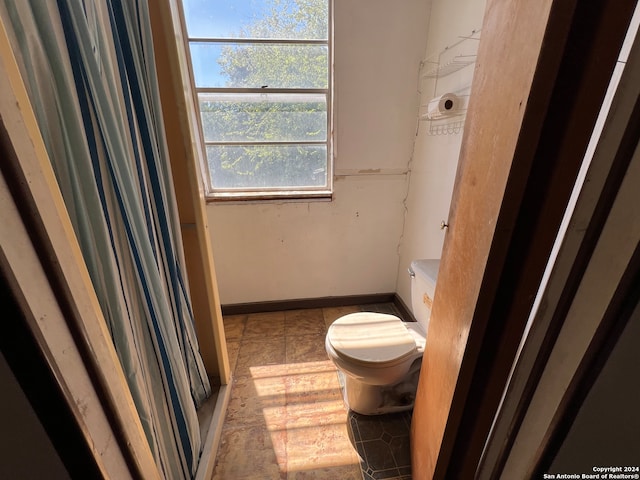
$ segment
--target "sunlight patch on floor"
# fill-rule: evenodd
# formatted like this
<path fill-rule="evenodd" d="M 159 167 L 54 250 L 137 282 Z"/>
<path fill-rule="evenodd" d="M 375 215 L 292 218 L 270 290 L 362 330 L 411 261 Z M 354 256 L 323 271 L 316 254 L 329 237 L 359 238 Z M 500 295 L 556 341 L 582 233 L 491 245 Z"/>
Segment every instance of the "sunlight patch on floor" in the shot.
<path fill-rule="evenodd" d="M 256 392 L 264 403 L 262 411 L 266 425 L 271 434 L 271 442 L 276 447 L 284 439 L 287 448 L 274 448 L 279 466 L 283 469 L 303 471 L 360 464 L 360 459 L 354 447 L 350 441 L 347 426 L 347 411 L 343 402 L 335 369 L 329 361 L 320 362 L 304 362 L 282 365 L 264 365 L 251 367 L 250 370 Z"/>

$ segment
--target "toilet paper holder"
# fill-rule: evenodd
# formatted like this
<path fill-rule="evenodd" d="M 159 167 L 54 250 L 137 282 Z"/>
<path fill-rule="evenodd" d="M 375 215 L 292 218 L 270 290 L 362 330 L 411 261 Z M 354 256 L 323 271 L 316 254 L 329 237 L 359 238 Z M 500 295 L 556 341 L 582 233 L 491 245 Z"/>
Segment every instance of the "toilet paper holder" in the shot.
<path fill-rule="evenodd" d="M 454 93 L 445 93 L 430 100 L 426 106 L 426 115 L 427 119 L 434 120 L 453 116 L 461 114 L 463 103 L 462 99 Z"/>

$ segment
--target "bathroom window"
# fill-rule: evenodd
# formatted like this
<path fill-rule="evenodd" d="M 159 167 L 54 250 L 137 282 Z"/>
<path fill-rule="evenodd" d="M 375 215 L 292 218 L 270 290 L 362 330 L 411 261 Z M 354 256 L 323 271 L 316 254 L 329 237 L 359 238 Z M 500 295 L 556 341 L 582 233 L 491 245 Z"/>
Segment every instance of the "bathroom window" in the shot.
<path fill-rule="evenodd" d="M 331 0 L 182 0 L 195 92 L 195 102 L 200 115 L 200 131 L 205 157 L 202 164 L 208 198 L 220 200 L 329 197 L 332 190 L 332 114 L 331 88 L 332 45 Z"/>

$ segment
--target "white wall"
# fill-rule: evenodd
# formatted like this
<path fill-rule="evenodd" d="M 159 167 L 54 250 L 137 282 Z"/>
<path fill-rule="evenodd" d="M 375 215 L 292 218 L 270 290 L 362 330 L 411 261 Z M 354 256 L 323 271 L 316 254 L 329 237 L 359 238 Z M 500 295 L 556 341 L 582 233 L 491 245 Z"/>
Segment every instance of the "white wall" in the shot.
<path fill-rule="evenodd" d="M 437 82 L 420 78 L 421 62 L 481 27 L 484 11 L 484 0 L 405 0 L 398 2 L 383 0 L 340 0 L 335 2 L 335 107 L 336 123 L 335 194 L 332 202 L 281 202 L 242 204 L 209 204 L 208 212 L 222 304 L 395 292 L 410 306 L 410 283 L 406 271 L 413 258 L 440 258 L 445 232 L 440 230 L 440 222 L 447 219 L 462 134 L 430 136 L 429 122 L 417 120 L 432 95 L 448 90 L 456 91 L 471 84 L 473 65 Z M 478 42 L 470 41 L 464 48 L 475 50 Z"/>
<path fill-rule="evenodd" d="M 410 305 L 410 281 L 406 273 L 412 259 L 440 258 L 446 232 L 440 229 L 441 220 L 447 221 L 463 132 L 445 135 L 431 135 L 431 127 L 442 126 L 461 119 L 456 117 L 450 120 L 441 120 L 433 123 L 427 120 L 421 120 L 415 140 L 413 158 L 410 165 L 409 190 L 406 202 L 406 220 L 401 244 L 396 291 L 406 305 Z M 460 43 L 461 37 L 470 36 L 472 31 L 481 29 L 485 4 L 484 0 L 434 0 L 431 10 L 427 45 L 423 57 L 425 61 L 422 71 L 426 73 L 432 69 L 440 56 L 442 63 L 446 63 L 459 54 L 474 54 L 477 50 L 478 40 L 466 40 Z M 425 105 L 435 96 L 449 92 L 458 93 L 466 104 L 473 75 L 474 65 L 470 65 L 454 73 L 437 79 L 421 78 L 421 114 L 426 112 Z M 481 33 L 474 36 L 480 37 Z"/>
<path fill-rule="evenodd" d="M 404 203 L 407 193 L 407 170 L 412 155 L 419 101 L 418 88 L 419 65 L 424 53 L 431 0 L 405 0 L 398 2 L 383 0 L 337 0 L 335 4 L 335 104 L 336 123 L 335 194 L 331 202 L 262 203 L 244 204 L 209 204 L 208 212 L 221 299 L 223 304 L 391 292 L 395 292 L 404 216 Z"/>

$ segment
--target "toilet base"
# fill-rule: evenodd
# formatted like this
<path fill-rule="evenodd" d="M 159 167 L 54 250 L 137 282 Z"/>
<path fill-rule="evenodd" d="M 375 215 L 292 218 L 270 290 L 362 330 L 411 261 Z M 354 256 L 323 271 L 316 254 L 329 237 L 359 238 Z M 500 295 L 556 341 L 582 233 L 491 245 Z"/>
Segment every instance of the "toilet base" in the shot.
<path fill-rule="evenodd" d="M 376 415 L 406 411 L 413 409 L 420 370 L 421 359 L 417 359 L 405 378 L 401 381 L 392 385 L 374 385 L 366 384 L 343 373 L 339 372 L 344 382 L 343 393 L 343 398 L 346 406 L 357 413 L 365 415 Z"/>

